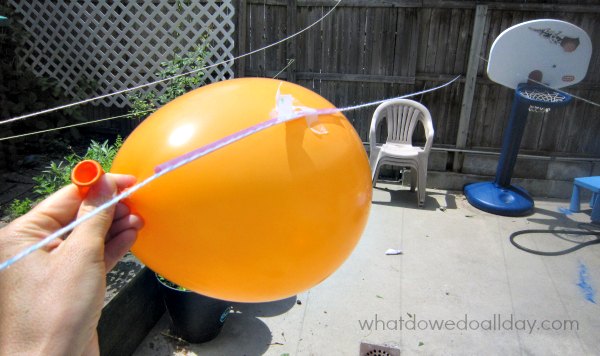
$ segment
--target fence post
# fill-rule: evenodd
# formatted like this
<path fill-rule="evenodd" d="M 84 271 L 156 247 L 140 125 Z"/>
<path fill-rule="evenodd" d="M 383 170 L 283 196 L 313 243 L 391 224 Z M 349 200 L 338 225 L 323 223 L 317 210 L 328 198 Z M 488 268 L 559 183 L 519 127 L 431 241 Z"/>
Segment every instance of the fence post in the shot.
<path fill-rule="evenodd" d="M 237 11 L 237 29 L 236 27 L 237 35 L 237 46 L 236 44 L 237 51 L 236 55 L 238 56 L 244 54 L 246 49 L 247 25 L 246 17 L 247 13 L 247 5 L 246 0 L 237 0 L 236 13 Z M 237 74 L 236 76 L 241 78 L 245 76 L 245 58 L 240 58 L 236 61 L 237 65 Z"/>
<path fill-rule="evenodd" d="M 296 38 L 292 38 L 291 40 L 287 41 L 286 50 L 287 56 L 287 64 L 290 60 L 294 60 L 294 62 L 290 64 L 287 69 L 287 81 L 294 83 L 296 82 L 295 60 L 296 54 Z M 287 36 L 290 36 L 296 33 L 297 23 L 297 0 L 287 0 L 287 12 L 286 10 L 287 18 Z"/>
<path fill-rule="evenodd" d="M 470 49 L 463 95 L 456 142 L 456 148 L 465 148 L 467 140 L 471 117 L 472 105 L 475 91 L 477 75 L 484 32 L 484 29 L 487 18 L 488 5 L 476 5 L 475 18 L 473 27 L 471 44 Z M 453 167 L 453 171 L 457 172 L 461 170 L 464 158 L 464 153 L 456 152 L 454 158 Z"/>

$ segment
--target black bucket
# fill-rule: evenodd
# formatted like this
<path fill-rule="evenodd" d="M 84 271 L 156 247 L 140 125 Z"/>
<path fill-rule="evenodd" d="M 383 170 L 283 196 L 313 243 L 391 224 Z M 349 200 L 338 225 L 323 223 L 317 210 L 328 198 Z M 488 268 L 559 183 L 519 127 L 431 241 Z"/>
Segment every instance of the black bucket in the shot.
<path fill-rule="evenodd" d="M 231 309 L 231 303 L 226 301 L 212 298 L 191 291 L 183 290 L 179 290 L 166 285 L 159 280 L 163 294 L 165 304 L 171 320 L 171 332 L 182 339 L 191 343 L 200 343 L 207 342 L 217 337 L 221 330 L 223 325 L 229 314 Z"/>

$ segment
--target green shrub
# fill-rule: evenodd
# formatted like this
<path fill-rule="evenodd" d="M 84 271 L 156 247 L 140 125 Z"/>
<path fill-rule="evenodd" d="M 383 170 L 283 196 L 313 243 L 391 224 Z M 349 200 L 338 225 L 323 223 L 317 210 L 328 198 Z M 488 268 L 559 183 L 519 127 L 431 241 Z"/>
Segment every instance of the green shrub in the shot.
<path fill-rule="evenodd" d="M 71 183 L 71 172 L 75 165 L 81 161 L 87 159 L 98 161 L 106 172 L 110 171 L 111 166 L 114 159 L 123 142 L 122 138 L 118 136 L 113 144 L 109 144 L 108 140 L 101 143 L 92 140 L 90 145 L 87 149 L 86 153 L 82 156 L 73 153 L 65 157 L 60 161 L 52 161 L 41 174 L 33 177 L 35 184 L 34 189 L 34 193 L 38 196 L 36 201 L 41 200 L 65 186 Z M 9 205 L 8 212 L 12 220 L 13 219 L 29 211 L 33 203 L 30 199 L 20 200 L 16 199 Z"/>
<path fill-rule="evenodd" d="M 153 111 L 181 95 L 203 84 L 205 75 L 204 71 L 198 71 L 192 74 L 185 75 L 168 80 L 163 94 L 159 95 L 152 91 L 144 93 L 136 93 L 128 96 L 131 106 L 129 113 L 133 115 L 133 118 L 142 119 L 148 115 L 148 111 Z M 193 51 L 183 56 L 176 54 L 173 59 L 160 63 L 161 70 L 154 74 L 160 79 L 170 78 L 176 75 L 198 70 L 206 65 L 206 59 L 210 53 L 209 46 L 206 35 L 202 37 L 203 44 L 199 46 Z"/>
<path fill-rule="evenodd" d="M 28 198 L 27 198 L 23 200 L 16 199 L 12 201 L 8 209 L 8 214 L 11 219 L 14 219 L 26 213 L 31 209 L 34 202 Z"/>
<path fill-rule="evenodd" d="M 52 161 L 40 175 L 33 177 L 33 179 L 36 184 L 33 192 L 42 197 L 45 197 L 57 191 L 64 186 L 70 183 L 70 177 L 71 171 L 77 162 L 75 155 L 68 155 L 63 162 L 62 160 L 58 162 Z"/>
<path fill-rule="evenodd" d="M 162 276 L 158 274 L 156 274 L 156 275 L 160 282 L 169 287 L 180 291 L 187 291 L 187 289 L 172 282 L 168 280 Z"/>
<path fill-rule="evenodd" d="M 115 141 L 111 146 L 106 140 L 102 144 L 92 140 L 90 146 L 87 151 L 83 158 L 77 160 L 88 159 L 94 160 L 101 164 L 105 172 L 111 171 L 110 170 L 112 163 L 123 143 L 122 137 L 118 136 Z"/>
<path fill-rule="evenodd" d="M 123 142 L 122 138 L 119 135 L 113 144 L 109 144 L 108 140 L 101 143 L 92 140 L 90 145 L 84 155 L 80 156 L 74 153 L 67 156 L 61 161 L 58 162 L 52 161 L 41 174 L 32 179 L 37 183 L 34 188 L 34 192 L 43 198 L 55 192 L 64 186 L 71 183 L 71 172 L 75 165 L 83 160 L 90 159 L 98 162 L 106 172 L 110 171 L 111 166 L 114 159 Z"/>

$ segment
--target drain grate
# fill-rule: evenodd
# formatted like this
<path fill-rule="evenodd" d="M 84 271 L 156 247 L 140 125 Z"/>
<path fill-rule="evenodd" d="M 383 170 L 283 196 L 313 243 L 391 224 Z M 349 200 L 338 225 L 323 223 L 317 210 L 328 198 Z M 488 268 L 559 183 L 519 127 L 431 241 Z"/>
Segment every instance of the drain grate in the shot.
<path fill-rule="evenodd" d="M 359 355 L 362 356 L 400 356 L 400 350 L 398 347 L 390 345 L 379 345 L 362 342 L 360 346 L 360 351 Z"/>

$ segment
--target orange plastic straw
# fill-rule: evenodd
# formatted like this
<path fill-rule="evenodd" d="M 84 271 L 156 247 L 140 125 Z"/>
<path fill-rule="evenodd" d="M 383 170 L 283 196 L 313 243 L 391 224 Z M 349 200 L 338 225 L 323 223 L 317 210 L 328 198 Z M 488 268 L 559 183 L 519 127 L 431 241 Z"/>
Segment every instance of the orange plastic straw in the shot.
<path fill-rule="evenodd" d="M 73 184 L 77 185 L 81 196 L 85 197 L 91 186 L 95 184 L 105 172 L 102 167 L 99 163 L 93 160 L 85 160 L 78 163 L 73 169 L 71 176 L 71 180 Z"/>

